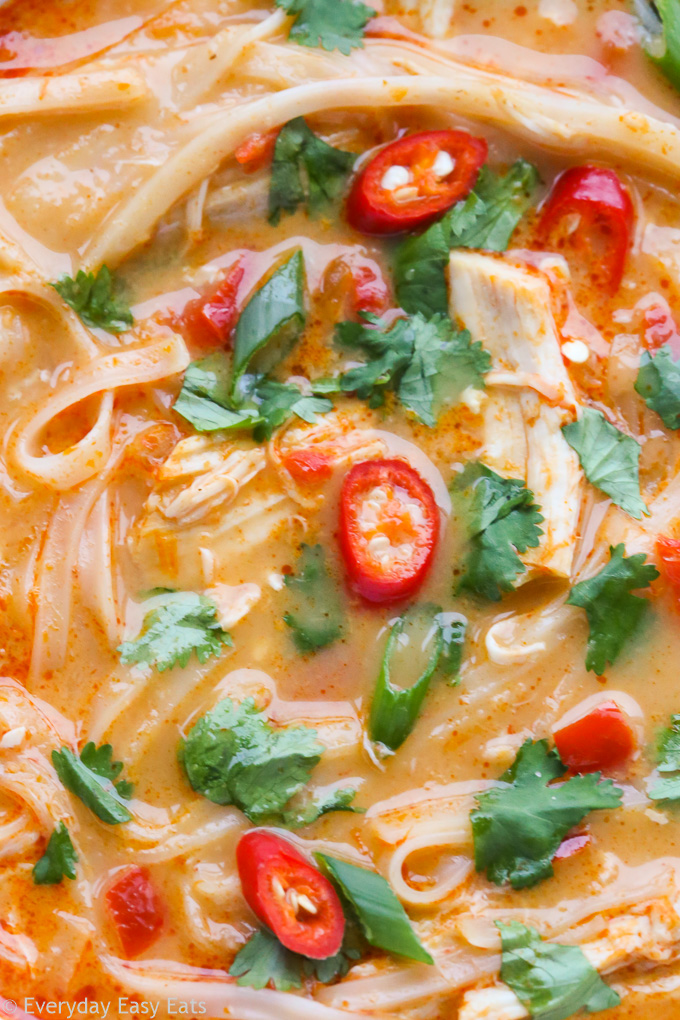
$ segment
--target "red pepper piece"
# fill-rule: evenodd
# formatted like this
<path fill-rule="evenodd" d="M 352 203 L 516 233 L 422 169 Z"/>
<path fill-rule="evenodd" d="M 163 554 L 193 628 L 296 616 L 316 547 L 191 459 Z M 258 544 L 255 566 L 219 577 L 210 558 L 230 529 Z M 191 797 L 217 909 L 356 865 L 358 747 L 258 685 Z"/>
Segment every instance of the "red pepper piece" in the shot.
<path fill-rule="evenodd" d="M 655 544 L 662 575 L 680 607 L 680 541 L 666 536 L 660 536 Z"/>
<path fill-rule="evenodd" d="M 265 134 L 256 133 L 249 135 L 235 151 L 234 155 L 238 163 L 242 165 L 245 171 L 249 173 L 257 171 L 270 163 L 272 159 L 279 130 L 274 130 Z"/>
<path fill-rule="evenodd" d="M 379 603 L 395 601 L 411 594 L 421 585 L 432 563 L 440 526 L 440 515 L 432 490 L 426 481 L 403 460 L 369 460 L 354 465 L 345 477 L 342 487 L 340 505 L 340 543 L 349 579 L 355 590 L 367 600 Z"/>
<path fill-rule="evenodd" d="M 624 765 L 636 748 L 635 735 L 623 712 L 614 701 L 607 701 L 600 704 L 585 716 L 554 732 L 555 743 L 563 763 L 571 772 L 584 773 L 598 771 L 609 771 Z"/>
<path fill-rule="evenodd" d="M 579 166 L 570 169 L 557 178 L 543 211 L 539 230 L 544 243 L 559 236 L 558 225 L 562 227 L 562 244 L 568 245 L 580 258 L 586 252 L 593 262 L 602 264 L 606 286 L 614 293 L 621 283 L 626 257 L 630 246 L 634 219 L 633 205 L 629 194 L 614 171 L 592 166 Z M 579 216 L 577 226 L 571 233 L 565 234 L 565 217 Z M 591 243 L 598 234 L 602 251 L 596 252 Z"/>
<path fill-rule="evenodd" d="M 564 839 L 553 856 L 553 862 L 557 862 L 568 859 L 582 852 L 592 841 L 590 833 L 572 835 Z"/>
<path fill-rule="evenodd" d="M 332 476 L 333 467 L 331 457 L 323 452 L 309 449 L 291 451 L 283 460 L 283 465 L 296 482 L 315 485 L 327 480 Z"/>
<path fill-rule="evenodd" d="M 324 959 L 334 955 L 339 951 L 344 936 L 345 920 L 341 902 L 331 882 L 306 860 L 293 845 L 283 838 L 264 830 L 251 830 L 241 837 L 236 852 L 236 859 L 245 899 L 258 918 L 271 929 L 285 948 L 313 959 Z"/>
<path fill-rule="evenodd" d="M 108 890 L 105 897 L 109 913 L 116 926 L 125 955 L 129 958 L 134 958 L 148 949 L 158 938 L 164 923 L 164 917 L 160 899 L 152 883 L 147 869 L 132 865 L 116 876 L 115 882 Z"/>
<path fill-rule="evenodd" d="M 373 157 L 356 178 L 347 202 L 347 219 L 355 229 L 368 234 L 393 234 L 426 225 L 469 194 L 487 157 L 488 147 L 484 139 L 474 137 L 465 132 L 444 130 L 425 132 L 407 136 L 389 144 Z M 408 171 L 410 180 L 402 186 L 387 189 L 383 185 L 385 174 L 393 167 L 401 167 Z M 449 172 L 439 172 L 437 160 L 443 152 L 453 165 Z"/>
<path fill-rule="evenodd" d="M 240 262 L 236 262 L 227 272 L 219 283 L 200 297 L 189 302 L 175 323 L 187 341 L 201 347 L 214 347 L 226 345 L 238 318 L 237 294 L 239 286 L 244 274 L 244 269 Z"/>

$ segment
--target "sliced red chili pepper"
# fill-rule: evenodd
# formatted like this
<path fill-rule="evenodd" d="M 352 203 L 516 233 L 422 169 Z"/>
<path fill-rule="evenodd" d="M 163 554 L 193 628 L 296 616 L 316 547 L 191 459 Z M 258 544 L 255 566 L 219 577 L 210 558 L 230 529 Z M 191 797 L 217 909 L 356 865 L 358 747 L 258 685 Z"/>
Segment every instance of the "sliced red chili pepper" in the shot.
<path fill-rule="evenodd" d="M 245 899 L 258 918 L 271 929 L 285 948 L 313 959 L 323 959 L 335 955 L 340 949 L 344 937 L 345 920 L 341 902 L 331 882 L 306 860 L 290 842 L 270 832 L 262 830 L 251 830 L 241 837 L 236 850 L 236 859 Z"/>
<path fill-rule="evenodd" d="M 553 856 L 553 862 L 557 862 L 568 859 L 580 853 L 591 843 L 592 839 L 590 833 L 572 835 L 564 839 Z"/>
<path fill-rule="evenodd" d="M 440 525 L 440 515 L 432 490 L 426 481 L 403 460 L 369 460 L 355 465 L 344 478 L 340 501 L 340 543 L 350 581 L 357 592 L 369 601 L 383 603 L 405 598 L 421 585 L 432 563 Z"/>
<path fill-rule="evenodd" d="M 283 464 L 295 481 L 305 484 L 318 484 L 329 479 L 332 475 L 333 471 L 332 459 L 329 455 L 315 450 L 304 449 L 292 451 L 284 457 Z"/>
<path fill-rule="evenodd" d="M 200 297 L 189 302 L 175 323 L 187 341 L 201 347 L 214 347 L 227 344 L 238 317 L 237 295 L 239 286 L 244 274 L 244 269 L 240 262 L 236 262 L 226 273 L 220 282 Z"/>
<path fill-rule="evenodd" d="M 407 136 L 389 144 L 373 157 L 355 180 L 347 202 L 347 218 L 353 227 L 367 234 L 390 234 L 408 230 L 427 224 L 470 193 L 489 151 L 486 141 L 461 131 L 444 130 L 424 132 Z"/>
<path fill-rule="evenodd" d="M 109 912 L 117 928 L 124 952 L 127 957 L 136 957 L 147 949 L 156 941 L 163 927 L 164 915 L 160 898 L 152 883 L 147 869 L 132 865 L 117 876 L 115 882 L 108 890 L 105 897 Z"/>
<path fill-rule="evenodd" d="M 234 154 L 236 159 L 248 173 L 257 171 L 270 163 L 272 159 L 279 131 L 274 130 L 265 134 L 255 133 L 248 136 L 240 146 L 236 149 Z"/>
<path fill-rule="evenodd" d="M 633 205 L 629 194 L 614 171 L 592 166 L 572 167 L 560 176 L 555 183 L 543 211 L 539 230 L 545 242 L 558 236 L 558 225 L 562 228 L 561 245 L 568 245 L 581 257 L 586 251 L 593 260 L 597 259 L 603 266 L 605 282 L 612 292 L 617 290 L 621 282 L 627 253 L 630 246 L 634 217 Z M 602 250 L 596 253 L 593 243 L 598 233 Z M 576 227 L 565 218 L 579 216 Z"/>
<path fill-rule="evenodd" d="M 615 769 L 623 765 L 635 750 L 636 742 L 634 733 L 624 714 L 614 701 L 607 701 L 600 704 L 585 716 L 554 732 L 555 744 L 563 762 L 571 771 L 582 773 Z"/>

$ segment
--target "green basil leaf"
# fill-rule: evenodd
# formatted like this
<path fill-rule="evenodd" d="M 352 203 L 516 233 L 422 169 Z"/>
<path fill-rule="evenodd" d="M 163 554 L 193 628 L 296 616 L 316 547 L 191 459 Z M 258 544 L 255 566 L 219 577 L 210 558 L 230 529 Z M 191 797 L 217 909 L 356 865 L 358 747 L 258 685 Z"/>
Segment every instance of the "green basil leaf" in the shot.
<path fill-rule="evenodd" d="M 371 739 L 393 750 L 397 749 L 411 732 L 418 716 L 444 647 L 442 632 L 438 622 L 439 607 L 427 605 L 413 607 L 395 622 L 388 637 L 372 701 L 368 728 Z M 397 685 L 393 681 L 394 674 L 405 682 Z M 413 676 L 418 677 L 409 686 Z"/>
<path fill-rule="evenodd" d="M 65 788 L 75 795 L 100 819 L 107 824 L 114 825 L 125 823 L 132 819 L 131 813 L 124 804 L 120 794 L 113 782 L 92 769 L 66 746 L 52 752 L 52 762 L 59 778 Z M 123 792 L 129 797 L 127 783 Z"/>
<path fill-rule="evenodd" d="M 433 964 L 433 960 L 418 938 L 400 902 L 385 879 L 376 872 L 357 866 L 322 853 L 316 853 L 315 858 L 339 887 L 343 896 L 348 900 L 354 910 L 365 938 L 372 945 L 391 953 L 424 963 Z"/>
<path fill-rule="evenodd" d="M 562 427 L 562 432 L 569 445 L 575 450 L 588 481 L 607 495 L 620 507 L 636 519 L 650 513 L 640 494 L 639 471 L 640 446 L 635 439 L 626 435 L 609 422 L 600 411 L 585 407 L 578 421 Z"/>
<path fill-rule="evenodd" d="M 295 344 L 305 324 L 304 289 L 304 260 L 302 252 L 299 248 L 272 275 L 262 287 L 255 292 L 242 311 L 234 332 L 233 369 L 231 392 L 233 398 L 240 378 L 249 367 L 253 371 L 266 373 L 285 357 Z"/>
<path fill-rule="evenodd" d="M 634 388 L 645 401 L 648 407 L 659 415 L 667 427 L 673 430 L 680 428 L 680 360 L 674 360 L 669 348 L 661 348 L 653 358 L 649 351 L 644 351 L 641 357 L 640 365 Z"/>
<path fill-rule="evenodd" d="M 582 1010 L 591 1013 L 612 1008 L 620 1004 L 620 996 L 602 980 L 579 946 L 543 941 L 537 931 L 516 921 L 504 922 L 496 921 L 502 939 L 501 978 L 512 990 L 535 1020 L 569 1020 Z"/>
<path fill-rule="evenodd" d="M 654 0 L 654 4 L 646 0 L 634 0 L 634 5 L 640 19 L 643 31 L 643 44 L 649 56 L 676 89 L 680 90 L 680 0 Z"/>
<path fill-rule="evenodd" d="M 253 408 L 241 408 L 230 405 L 230 386 L 231 366 L 230 359 L 225 352 L 219 351 L 203 359 L 191 363 L 186 370 L 181 391 L 173 406 L 174 410 L 192 424 L 197 431 L 204 432 L 223 430 L 229 431 L 257 426 L 261 419 L 257 410 Z"/>

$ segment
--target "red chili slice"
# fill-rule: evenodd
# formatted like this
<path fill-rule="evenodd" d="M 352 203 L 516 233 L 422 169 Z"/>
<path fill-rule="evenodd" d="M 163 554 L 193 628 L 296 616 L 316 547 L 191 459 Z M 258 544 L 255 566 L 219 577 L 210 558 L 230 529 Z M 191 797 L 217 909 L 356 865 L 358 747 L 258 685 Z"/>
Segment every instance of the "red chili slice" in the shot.
<path fill-rule="evenodd" d="M 275 834 L 262 830 L 251 830 L 241 837 L 236 852 L 236 859 L 245 899 L 258 918 L 271 929 L 285 948 L 313 959 L 325 959 L 339 952 L 343 940 L 345 925 L 344 913 L 338 896 L 331 882 L 306 860 L 292 844 Z"/>
<path fill-rule="evenodd" d="M 545 241 L 556 236 L 558 224 L 565 228 L 564 217 L 576 215 L 580 218 L 572 233 L 563 234 L 562 241 L 572 247 L 577 255 L 589 254 L 593 261 L 599 261 L 603 267 L 607 285 L 612 292 L 617 291 L 622 279 L 626 256 L 630 246 L 634 217 L 633 205 L 629 194 L 614 171 L 592 166 L 572 167 L 558 178 L 545 205 L 540 225 L 540 233 Z M 602 253 L 596 253 L 591 242 L 599 231 Z"/>
<path fill-rule="evenodd" d="M 152 883 L 147 869 L 132 865 L 117 876 L 115 882 L 106 893 L 106 901 L 109 912 L 117 928 L 124 952 L 127 957 L 136 957 L 150 947 L 158 937 L 164 924 L 164 916 L 160 898 Z"/>
<path fill-rule="evenodd" d="M 187 341 L 201 347 L 212 347 L 223 346 L 228 342 L 238 317 L 237 295 L 239 286 L 244 274 L 244 269 L 239 261 L 227 270 L 225 275 L 216 286 L 200 297 L 189 302 L 175 323 Z"/>
<path fill-rule="evenodd" d="M 636 748 L 635 735 L 624 714 L 614 701 L 607 701 L 599 705 L 585 716 L 554 732 L 555 744 L 563 762 L 571 771 L 581 773 L 610 770 L 623 766 Z"/>
<path fill-rule="evenodd" d="M 432 563 L 440 526 L 439 511 L 431 488 L 423 478 L 403 460 L 369 460 L 355 465 L 344 478 L 340 501 L 340 543 L 350 581 L 357 592 L 371 602 L 383 603 L 405 598 L 421 585 Z"/>
<path fill-rule="evenodd" d="M 367 234 L 392 234 L 425 225 L 470 193 L 489 151 L 486 141 L 461 131 L 444 130 L 424 132 L 404 137 L 386 146 L 371 160 L 355 180 L 347 202 L 347 218 L 353 227 Z M 402 168 L 389 174 L 390 168 Z"/>

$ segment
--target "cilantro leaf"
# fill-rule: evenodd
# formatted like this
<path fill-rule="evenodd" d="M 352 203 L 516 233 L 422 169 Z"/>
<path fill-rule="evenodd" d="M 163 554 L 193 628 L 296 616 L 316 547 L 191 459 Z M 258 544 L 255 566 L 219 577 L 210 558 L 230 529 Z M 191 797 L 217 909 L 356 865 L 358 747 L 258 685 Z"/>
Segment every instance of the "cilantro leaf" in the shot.
<path fill-rule="evenodd" d="M 264 988 L 269 984 L 278 991 L 288 991 L 302 986 L 302 957 L 284 947 L 272 932 L 261 927 L 238 952 L 229 970 L 230 976 L 237 978 L 237 985 L 249 986 L 259 990 Z"/>
<path fill-rule="evenodd" d="M 656 747 L 656 767 L 661 776 L 648 788 L 648 795 L 652 801 L 671 801 L 680 799 L 680 768 L 680 714 L 673 714 L 670 718 L 670 726 L 661 731 L 658 737 Z M 674 775 L 667 775 L 667 773 L 677 773 Z"/>
<path fill-rule="evenodd" d="M 575 776 L 558 786 L 549 786 L 567 771 L 556 750 L 549 750 L 546 740 L 535 742 L 527 739 L 520 749 L 513 764 L 499 779 L 508 786 L 491 789 L 477 795 L 477 806 L 471 813 L 476 870 L 487 872 L 488 878 L 498 886 L 508 882 L 516 889 L 530 887 L 553 874 L 552 858 L 568 831 L 592 810 L 620 807 L 622 791 L 614 786 L 611 780 L 602 781 L 599 773 Z"/>
<path fill-rule="evenodd" d="M 303 543 L 296 573 L 286 575 L 285 583 L 295 603 L 293 610 L 285 613 L 284 622 L 293 630 L 293 639 L 298 650 L 304 654 L 326 647 L 341 636 L 344 628 L 344 613 L 335 587 L 327 570 L 324 552 L 320 544 L 312 547 Z"/>
<path fill-rule="evenodd" d="M 324 749 L 317 739 L 316 731 L 304 726 L 273 729 L 250 697 L 238 705 L 226 697 L 193 726 L 180 749 L 180 757 L 192 788 L 216 804 L 237 806 L 255 823 L 280 819 L 290 798 L 305 786 L 313 769 L 320 760 Z"/>
<path fill-rule="evenodd" d="M 37 861 L 32 870 L 33 880 L 36 885 L 47 885 L 60 884 L 64 877 L 74 880 L 76 876 L 76 864 L 79 859 L 74 847 L 67 828 L 64 822 L 60 821 L 52 833 L 43 856 Z"/>
<path fill-rule="evenodd" d="M 446 314 L 449 308 L 446 274 L 451 247 L 476 248 L 493 251 L 505 251 L 515 228 L 528 208 L 539 178 L 535 167 L 523 160 L 518 160 L 505 175 L 496 174 L 487 167 L 482 168 L 476 186 L 469 196 L 452 207 L 443 218 L 423 233 L 406 239 L 397 249 L 394 264 L 396 294 L 402 308 L 410 313 L 420 312 L 425 315 Z"/>
<path fill-rule="evenodd" d="M 369 325 L 355 322 L 341 322 L 336 329 L 336 341 L 342 345 L 361 349 L 372 359 L 365 364 L 349 370 L 340 379 L 341 388 L 369 401 L 370 406 L 379 406 L 388 387 L 396 392 L 402 404 L 424 424 L 434 428 L 441 411 L 455 403 L 468 386 L 484 387 L 484 375 L 491 367 L 490 356 L 479 342 L 473 342 L 468 330 L 457 330 L 448 317 L 437 315 L 428 320 L 419 313 L 409 318 L 397 320 L 389 330 L 375 316 L 366 316 Z"/>
<path fill-rule="evenodd" d="M 292 799 L 288 807 L 282 813 L 283 824 L 287 827 L 293 829 L 310 825 L 323 815 L 335 811 L 342 811 L 356 813 L 364 813 L 364 809 L 352 806 L 352 802 L 357 792 L 354 787 L 343 787 L 328 791 L 320 790 L 306 796 L 298 795 Z"/>
<path fill-rule="evenodd" d="M 232 645 L 231 635 L 222 628 L 217 620 L 217 607 L 210 598 L 191 592 L 177 592 L 163 597 L 162 603 L 145 614 L 141 634 L 133 641 L 124 642 L 118 649 L 123 664 L 149 664 L 160 673 L 177 665 L 185 668 L 193 652 L 202 664 L 209 658 L 220 654 L 223 645 Z"/>
<path fill-rule="evenodd" d="M 640 494 L 639 473 L 640 446 L 635 439 L 626 435 L 609 422 L 600 411 L 590 408 L 585 408 L 579 420 L 562 427 L 562 432 L 569 445 L 575 450 L 588 481 L 607 495 L 620 507 L 632 516 L 638 519 L 649 512 Z"/>
<path fill-rule="evenodd" d="M 634 635 L 650 606 L 647 600 L 630 593 L 646 587 L 660 575 L 655 566 L 645 563 L 646 556 L 643 552 L 630 557 L 624 557 L 625 549 L 623 543 L 610 548 L 610 559 L 608 564 L 595 576 L 576 584 L 571 590 L 567 603 L 585 609 L 590 627 L 586 660 L 586 668 L 601 676 L 608 663 L 613 663 L 619 655 L 627 640 Z"/>
<path fill-rule="evenodd" d="M 356 155 L 330 146 L 311 131 L 303 117 L 299 117 L 284 125 L 277 138 L 274 151 L 269 198 L 269 222 L 277 226 L 282 212 L 294 213 L 300 204 L 306 200 L 310 216 L 316 217 L 328 208 L 341 194 L 347 177 L 356 159 Z"/>
<path fill-rule="evenodd" d="M 115 783 L 124 767 L 123 761 L 112 761 L 113 749 L 111 744 L 101 745 L 98 749 L 94 742 L 90 741 L 84 747 L 80 754 L 80 758 L 84 765 L 97 775 L 114 783 L 117 793 L 125 799 L 130 799 L 134 791 L 134 785 L 125 779 Z"/>
<path fill-rule="evenodd" d="M 541 1020 L 567 1020 L 582 1010 L 591 1013 L 615 1007 L 620 1003 L 620 996 L 603 981 L 580 947 L 543 941 L 537 931 L 516 921 L 504 922 L 496 921 L 502 939 L 501 980 L 509 986 L 532 1016 Z"/>
<path fill-rule="evenodd" d="M 318 421 L 318 415 L 328 413 L 333 407 L 332 402 L 326 398 L 303 393 L 294 383 L 283 383 L 265 378 L 256 382 L 252 391 L 253 397 L 256 403 L 259 422 L 255 425 L 253 433 L 255 439 L 260 442 L 270 438 L 274 430 L 286 422 L 291 415 L 295 415 L 307 423 L 314 424 Z"/>
<path fill-rule="evenodd" d="M 301 987 L 303 976 L 314 977 L 323 984 L 327 984 L 347 973 L 353 961 L 359 959 L 364 950 L 365 943 L 355 921 L 348 917 L 342 947 L 335 956 L 319 960 L 308 958 L 286 949 L 271 931 L 265 928 L 259 929 L 238 953 L 229 971 L 229 975 L 237 978 L 237 984 L 262 989 L 269 984 L 281 992 Z"/>
<path fill-rule="evenodd" d="M 539 525 L 543 520 L 531 491 L 526 488 L 521 480 L 503 478 L 480 462 L 470 462 L 452 484 L 452 491 L 457 500 L 467 533 L 469 548 L 464 573 L 457 586 L 457 590 L 467 590 L 497 602 L 504 592 L 511 591 L 518 576 L 527 570 L 517 553 L 525 553 L 528 548 L 538 546 L 542 531 Z"/>
<path fill-rule="evenodd" d="M 369 944 L 397 955 L 423 963 L 434 964 L 432 957 L 422 944 L 411 924 L 407 914 L 388 882 L 376 872 L 317 851 L 314 856 L 323 869 L 339 889 L 344 900 L 349 901 L 363 934 Z"/>
<path fill-rule="evenodd" d="M 75 795 L 102 821 L 111 825 L 121 824 L 131 820 L 133 816 L 122 801 L 131 797 L 133 790 L 132 785 L 126 781 L 114 783 L 113 779 L 119 775 L 122 767 L 120 762 L 112 762 L 110 744 L 97 749 L 93 743 L 88 743 L 78 757 L 66 746 L 52 752 L 52 762 L 59 778 L 65 788 Z"/>
<path fill-rule="evenodd" d="M 74 310 L 86 325 L 95 328 L 101 328 L 113 333 L 120 333 L 132 327 L 134 321 L 129 306 L 115 296 L 115 280 L 108 268 L 103 265 L 96 275 L 79 270 L 74 280 L 65 273 L 51 285 L 68 305 Z"/>
<path fill-rule="evenodd" d="M 283 9 L 289 14 L 297 16 L 290 33 L 290 38 L 302 45 L 313 47 L 320 46 L 327 50 L 337 49 L 348 56 L 352 49 L 363 46 L 363 32 L 368 22 L 375 14 L 375 10 L 356 0 L 335 0 L 331 3 L 327 0 L 275 0 L 277 6 Z"/>
<path fill-rule="evenodd" d="M 680 360 L 674 360 L 669 349 L 665 346 L 653 357 L 647 350 L 642 353 L 639 370 L 634 387 L 650 409 L 658 413 L 667 427 L 674 430 L 680 429 Z"/>

